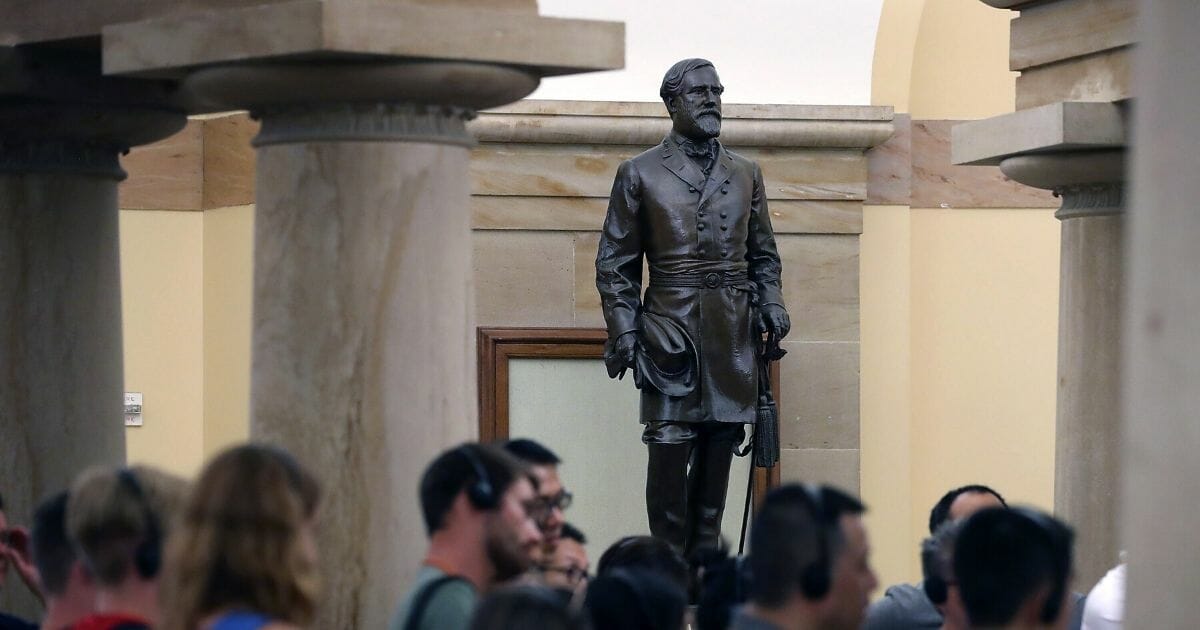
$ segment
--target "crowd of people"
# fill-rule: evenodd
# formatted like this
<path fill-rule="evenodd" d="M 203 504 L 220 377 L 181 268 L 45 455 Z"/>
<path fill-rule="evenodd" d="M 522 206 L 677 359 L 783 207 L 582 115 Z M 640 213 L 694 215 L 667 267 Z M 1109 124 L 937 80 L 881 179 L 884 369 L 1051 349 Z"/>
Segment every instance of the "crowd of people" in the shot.
<path fill-rule="evenodd" d="M 996 490 L 976 485 L 952 489 L 934 506 L 920 554 L 924 580 L 918 585 L 893 585 L 870 607 L 867 600 L 879 584 L 870 563 L 870 545 L 860 500 L 832 486 L 788 484 L 769 492 L 753 517 L 747 554 L 731 557 L 724 549 L 704 549 L 687 558 L 668 542 L 649 536 L 627 536 L 603 551 L 592 573 L 583 530 L 566 520 L 572 497 L 559 476 L 560 458 L 538 442 L 519 438 L 495 445 L 468 443 L 443 452 L 428 465 L 420 481 L 419 500 L 429 544 L 414 580 L 397 603 L 389 630 L 684 630 L 696 630 L 1062 628 L 1120 628 L 1123 569 L 1113 570 L 1087 599 L 1072 591 L 1073 532 L 1067 524 L 1033 509 L 1009 506 Z M 282 630 L 314 626 L 321 603 L 320 560 L 316 534 L 321 494 L 317 478 L 281 448 L 249 443 L 229 449 L 210 460 L 194 483 L 146 466 L 86 470 L 70 487 L 42 501 L 28 529 L 6 523 L 0 501 L 0 587 L 10 568 L 45 606 L 39 624 L 0 614 L 0 629 L 103 630 Z"/>

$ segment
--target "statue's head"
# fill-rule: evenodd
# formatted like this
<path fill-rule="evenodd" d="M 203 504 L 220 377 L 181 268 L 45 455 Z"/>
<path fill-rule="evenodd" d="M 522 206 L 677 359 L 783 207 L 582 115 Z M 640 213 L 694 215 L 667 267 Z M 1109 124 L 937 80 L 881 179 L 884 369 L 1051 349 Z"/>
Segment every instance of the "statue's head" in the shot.
<path fill-rule="evenodd" d="M 723 89 L 713 63 L 705 59 L 693 58 L 677 62 L 667 71 L 660 88 L 660 95 L 672 119 L 674 131 L 692 140 L 705 140 L 719 136 L 721 125 L 721 96 Z"/>

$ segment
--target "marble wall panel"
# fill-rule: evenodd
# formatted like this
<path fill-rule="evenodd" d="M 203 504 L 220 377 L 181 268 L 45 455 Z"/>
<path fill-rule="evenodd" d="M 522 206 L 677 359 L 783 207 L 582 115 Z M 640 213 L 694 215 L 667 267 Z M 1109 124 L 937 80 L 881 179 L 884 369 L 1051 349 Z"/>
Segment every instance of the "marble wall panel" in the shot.
<path fill-rule="evenodd" d="M 897 114 L 894 121 L 894 133 L 891 138 L 867 151 L 868 165 L 867 195 L 866 203 L 880 205 L 908 205 L 911 199 L 912 183 L 912 126 L 913 122 L 908 114 Z"/>
<path fill-rule="evenodd" d="M 125 209 L 181 210 L 198 210 L 202 208 L 203 170 L 203 120 L 190 120 L 183 130 L 168 138 L 148 145 L 133 148 L 121 161 L 129 177 L 118 186 L 119 207 Z"/>
<path fill-rule="evenodd" d="M 597 231 L 602 227 L 608 205 L 608 198 L 497 196 L 473 195 L 471 203 L 474 229 L 491 229 Z M 776 200 L 769 203 L 773 227 L 777 234 L 800 233 L 862 233 L 862 207 L 859 201 L 822 201 Z"/>
<path fill-rule="evenodd" d="M 255 189 L 255 154 L 250 142 L 258 132 L 259 123 L 245 114 L 240 114 L 203 120 L 203 165 L 204 169 L 203 204 L 204 209 L 244 205 L 254 203 Z"/>
<path fill-rule="evenodd" d="M 561 232 L 476 231 L 473 235 L 474 253 L 474 275 L 476 295 L 476 318 L 478 326 L 574 326 L 574 277 L 575 239 L 573 234 Z"/>
<path fill-rule="evenodd" d="M 1009 179 L 997 167 L 981 166 L 954 166 L 950 160 L 950 128 L 959 121 L 943 120 L 917 120 L 912 123 L 912 193 L 911 206 L 915 208 L 1057 208 L 1060 204 L 1051 192 L 1026 186 Z"/>
<path fill-rule="evenodd" d="M 784 342 L 783 347 L 788 353 L 781 362 L 780 370 L 781 386 L 779 407 L 782 448 L 859 449 L 859 427 L 860 355 L 858 342 Z"/>
<path fill-rule="evenodd" d="M 789 236 L 777 236 L 777 243 L 783 263 L 783 281 L 784 297 L 792 322 L 791 341 L 859 341 L 859 239 L 853 235 L 823 235 Z"/>
<path fill-rule="evenodd" d="M 643 151 L 646 147 L 558 145 L 514 145 L 489 143 L 475 149 L 471 162 L 471 192 L 476 195 L 576 197 L 609 197 L 616 169 L 622 161 Z M 758 163 L 763 170 L 768 199 L 861 200 L 866 197 L 866 159 L 861 152 L 848 150 L 738 149 L 739 153 Z"/>
<path fill-rule="evenodd" d="M 1016 108 L 1020 110 L 1061 101 L 1093 101 L 1108 102 L 1132 98 L 1131 69 L 1133 58 L 1132 47 L 1123 47 L 1025 70 L 1016 80 Z"/>
<path fill-rule="evenodd" d="M 1010 58 L 1010 70 L 1020 70 L 1129 45 L 1135 42 L 1136 12 L 1135 0 L 1060 0 L 1022 9 L 1019 16 L 1011 21 Z"/>
<path fill-rule="evenodd" d="M 783 449 L 781 453 L 781 479 L 783 483 L 797 482 L 829 484 L 857 496 L 860 491 L 860 451 L 856 449 Z"/>
<path fill-rule="evenodd" d="M 595 262 L 599 244 L 600 232 L 580 232 L 574 234 L 574 291 L 573 310 L 575 327 L 604 327 L 605 323 L 603 318 L 599 294 L 595 282 Z"/>

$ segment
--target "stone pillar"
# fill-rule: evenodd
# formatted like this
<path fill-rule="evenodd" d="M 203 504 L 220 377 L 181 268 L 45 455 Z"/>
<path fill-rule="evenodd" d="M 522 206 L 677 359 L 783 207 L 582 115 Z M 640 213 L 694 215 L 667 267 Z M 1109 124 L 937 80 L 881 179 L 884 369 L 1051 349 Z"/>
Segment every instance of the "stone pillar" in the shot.
<path fill-rule="evenodd" d="M 1119 401 L 1124 220 L 1124 153 L 1120 151 L 1096 151 L 1083 154 L 1069 153 L 1030 155 L 1008 158 L 1000 163 L 1001 170 L 1016 181 L 1036 187 L 1051 189 L 1064 201 L 1055 216 L 1062 221 L 1061 244 L 1055 478 L 1055 513 L 1075 526 L 1077 546 L 1075 573 L 1078 586 L 1085 590 L 1117 562 L 1119 546 L 1116 528 L 1119 430 Z"/>
<path fill-rule="evenodd" d="M 177 132 L 186 122 L 184 114 L 162 106 L 136 81 L 86 79 L 87 60 L 49 59 L 8 50 L 0 52 L 1 91 L 8 98 L 0 108 L 0 369 L 4 374 L 0 388 L 0 486 L 10 523 L 28 525 L 37 501 L 68 486 L 79 472 L 91 465 L 124 463 L 123 376 L 117 193 L 117 183 L 125 177 L 117 156 L 132 145 L 150 142 Z M 22 587 L 9 582 L 0 609 L 33 616 L 34 606 Z M 146 106 L 130 105 L 145 98 Z"/>
<path fill-rule="evenodd" d="M 1129 558 L 1125 628 L 1195 628 L 1200 593 L 1200 546 L 1195 543 L 1200 528 L 1200 366 L 1200 209 L 1200 180 L 1191 164 L 1200 141 L 1200 128 L 1195 122 L 1200 93 L 1200 41 L 1194 35 L 1200 27 L 1200 4 L 1190 0 L 1145 0 L 1139 3 L 1141 32 L 1138 53 L 1138 102 L 1134 114 L 1134 147 L 1131 172 L 1132 202 L 1130 206 L 1127 274 L 1123 422 L 1122 538 Z"/>
<path fill-rule="evenodd" d="M 477 434 L 468 167 L 466 120 L 478 110 L 516 101 L 534 91 L 541 77 L 623 67 L 623 24 L 539 16 L 534 0 L 474 0 L 366 2 L 296 0 L 111 25 L 102 33 L 106 73 L 178 77 L 193 107 L 201 111 L 248 109 L 263 122 L 258 138 L 251 397 L 251 435 L 287 446 L 322 477 L 327 491 L 319 537 L 328 591 L 315 628 L 379 628 L 385 625 L 419 567 L 427 544 L 417 496 L 418 474 L 438 452 Z"/>
<path fill-rule="evenodd" d="M 1126 108 L 1122 104 L 1098 102 L 1061 102 L 959 125 L 953 131 L 952 161 L 959 164 L 997 165 L 1007 177 L 1029 186 L 1054 191 L 1064 202 L 1055 215 L 1062 221 L 1061 241 L 1055 479 L 1055 513 L 1076 527 L 1076 587 L 1086 592 L 1116 562 L 1119 550 L 1116 532 L 1119 424 L 1119 401 L 1123 248 Z"/>
<path fill-rule="evenodd" d="M 263 121 L 257 147 L 251 436 L 283 445 L 319 472 L 325 485 L 320 542 L 327 591 L 318 627 L 384 628 L 423 556 L 426 536 L 419 514 L 418 479 L 425 466 L 442 448 L 477 437 L 473 295 L 467 150 L 475 143 L 464 127 L 474 108 L 463 105 L 437 105 L 437 86 L 452 76 L 470 75 L 475 92 L 444 93 L 445 102 L 468 103 L 516 100 L 536 88 L 537 78 L 514 70 L 478 66 L 398 63 L 357 69 L 246 67 L 199 71 L 189 81 L 189 87 L 218 100 L 235 96 Z M 352 92 L 363 99 L 348 103 L 337 99 Z M 303 93 L 309 102 L 289 102 Z"/>

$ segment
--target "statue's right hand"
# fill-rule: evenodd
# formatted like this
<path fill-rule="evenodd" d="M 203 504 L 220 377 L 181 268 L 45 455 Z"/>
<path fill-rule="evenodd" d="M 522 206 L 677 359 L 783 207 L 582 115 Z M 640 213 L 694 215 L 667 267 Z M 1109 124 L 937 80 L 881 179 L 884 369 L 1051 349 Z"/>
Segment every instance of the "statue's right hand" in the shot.
<path fill-rule="evenodd" d="M 630 367 L 634 366 L 635 356 L 635 351 L 637 338 L 636 331 L 629 331 L 624 333 L 616 340 L 615 347 L 615 352 L 625 366 Z"/>

